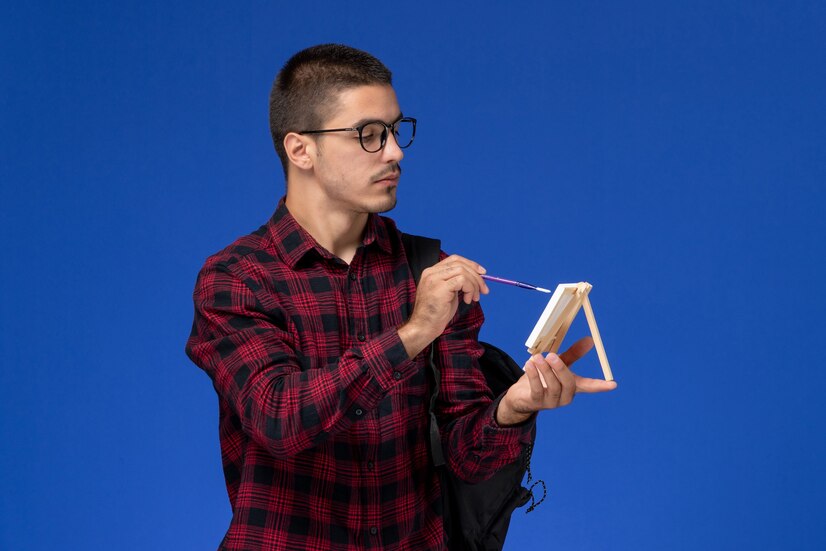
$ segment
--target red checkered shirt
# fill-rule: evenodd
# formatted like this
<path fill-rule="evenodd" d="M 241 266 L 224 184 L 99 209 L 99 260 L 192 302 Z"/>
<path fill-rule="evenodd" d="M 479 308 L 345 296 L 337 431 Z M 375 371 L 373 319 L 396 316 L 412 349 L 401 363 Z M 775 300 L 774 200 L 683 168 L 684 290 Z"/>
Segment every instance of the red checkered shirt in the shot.
<path fill-rule="evenodd" d="M 429 456 L 427 410 L 431 386 L 425 351 L 410 360 L 396 330 L 411 315 L 416 290 L 394 221 L 371 214 L 363 241 L 349 265 L 322 248 L 290 215 L 282 199 L 271 221 L 208 259 L 199 275 L 194 293 L 195 319 L 186 350 L 191 359 L 209 375 L 219 396 L 221 457 L 233 515 L 220 550 L 377 549 L 419 550 L 444 548 L 440 483 Z M 486 387 L 477 363 L 482 351 L 476 339 L 484 318 L 480 306 L 461 303 L 458 313 L 434 345 L 442 379 L 437 409 L 449 468 L 468 481 L 487 479 L 496 469 L 516 459 L 523 444 L 529 442 L 530 425 L 502 428 L 493 420 L 497 402 Z"/>

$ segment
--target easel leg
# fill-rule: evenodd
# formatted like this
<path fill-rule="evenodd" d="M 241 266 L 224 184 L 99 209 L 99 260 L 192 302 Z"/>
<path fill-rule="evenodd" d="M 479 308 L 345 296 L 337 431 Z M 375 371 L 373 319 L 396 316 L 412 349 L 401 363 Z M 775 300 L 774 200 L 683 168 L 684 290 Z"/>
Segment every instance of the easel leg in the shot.
<path fill-rule="evenodd" d="M 600 335 L 592 308 L 589 300 L 586 294 L 583 300 L 582 304 L 594 342 L 595 346 L 603 372 L 606 381 L 613 381 L 614 379 L 608 361 Z"/>

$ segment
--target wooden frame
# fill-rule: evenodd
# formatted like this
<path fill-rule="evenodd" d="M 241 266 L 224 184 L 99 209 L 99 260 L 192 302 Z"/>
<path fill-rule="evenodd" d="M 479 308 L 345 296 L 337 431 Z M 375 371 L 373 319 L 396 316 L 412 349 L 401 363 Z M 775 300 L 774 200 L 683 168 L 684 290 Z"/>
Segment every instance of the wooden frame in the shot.
<path fill-rule="evenodd" d="M 584 309 L 587 320 L 602 369 L 606 381 L 612 381 L 613 377 L 588 296 L 593 286 L 586 282 L 571 284 L 562 284 L 558 285 L 525 344 L 530 354 L 557 352 L 571 324 L 581 308 Z"/>

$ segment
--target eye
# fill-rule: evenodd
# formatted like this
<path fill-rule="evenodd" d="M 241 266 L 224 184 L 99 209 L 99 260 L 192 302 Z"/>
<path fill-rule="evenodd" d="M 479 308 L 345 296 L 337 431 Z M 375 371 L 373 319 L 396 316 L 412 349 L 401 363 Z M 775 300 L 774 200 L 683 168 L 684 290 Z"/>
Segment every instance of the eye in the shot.
<path fill-rule="evenodd" d="M 376 123 L 369 123 L 364 126 L 361 133 L 363 142 L 377 143 L 380 138 L 385 130 L 384 124 Z"/>

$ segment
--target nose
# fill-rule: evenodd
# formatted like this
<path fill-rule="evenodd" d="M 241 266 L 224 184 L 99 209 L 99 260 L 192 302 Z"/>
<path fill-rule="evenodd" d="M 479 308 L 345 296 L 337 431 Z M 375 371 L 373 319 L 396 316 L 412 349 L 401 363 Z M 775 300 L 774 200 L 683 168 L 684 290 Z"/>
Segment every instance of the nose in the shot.
<path fill-rule="evenodd" d="M 389 132 L 385 145 L 382 151 L 383 160 L 388 163 L 396 162 L 397 163 L 403 159 L 404 155 L 403 150 L 399 147 L 393 132 Z"/>

